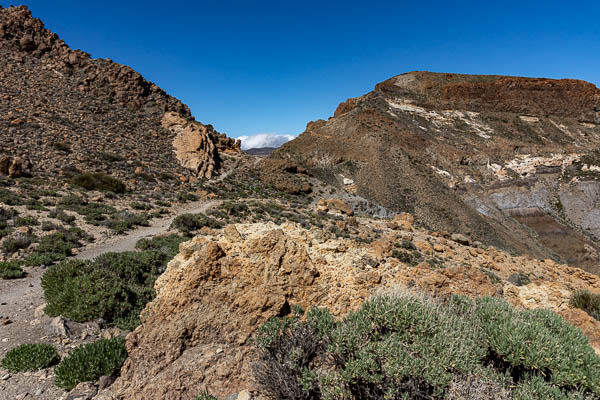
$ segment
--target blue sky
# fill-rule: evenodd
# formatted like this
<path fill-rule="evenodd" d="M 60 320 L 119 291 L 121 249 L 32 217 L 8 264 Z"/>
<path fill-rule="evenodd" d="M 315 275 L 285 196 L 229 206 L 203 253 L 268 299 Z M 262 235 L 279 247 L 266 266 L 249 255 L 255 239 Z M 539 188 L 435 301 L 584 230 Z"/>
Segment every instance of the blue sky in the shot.
<path fill-rule="evenodd" d="M 308 121 L 330 116 L 340 101 L 369 92 L 377 83 L 397 74 L 413 70 L 584 79 L 600 86 L 600 2 L 530 1 L 475 2 L 329 1 L 157 1 L 0 1 L 1 6 L 24 4 L 73 48 L 81 48 L 96 57 L 109 58 L 132 67 L 173 95 L 189 105 L 196 119 L 234 137 L 269 132 L 294 135 L 302 132 Z"/>

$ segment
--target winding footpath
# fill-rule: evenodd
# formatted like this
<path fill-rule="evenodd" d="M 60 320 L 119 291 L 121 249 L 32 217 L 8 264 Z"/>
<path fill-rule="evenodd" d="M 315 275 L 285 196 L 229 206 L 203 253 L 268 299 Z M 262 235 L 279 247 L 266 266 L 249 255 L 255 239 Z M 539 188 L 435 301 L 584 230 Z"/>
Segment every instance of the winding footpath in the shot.
<path fill-rule="evenodd" d="M 41 312 L 40 307 L 44 302 L 43 291 L 41 287 L 41 278 L 46 269 L 41 267 L 27 268 L 28 275 L 24 279 L 6 280 L 0 280 L 0 360 L 11 349 L 22 343 L 38 343 L 48 337 L 48 323 L 50 319 Z M 162 234 L 168 231 L 172 222 L 177 216 L 187 213 L 203 213 L 211 208 L 220 204 L 220 200 L 190 202 L 181 206 L 168 216 L 160 219 L 153 219 L 149 226 L 136 228 L 125 235 L 113 236 L 99 243 L 93 243 L 81 249 L 75 258 L 80 259 L 92 259 L 104 253 L 113 252 L 133 251 L 138 240 Z M 52 379 L 46 378 L 44 372 L 27 374 L 6 374 L 0 370 L 0 399 L 22 398 L 26 399 L 33 398 L 37 400 L 54 400 L 66 398 L 65 392 L 55 386 Z M 4 318 L 9 321 L 6 325 L 2 324 Z"/>

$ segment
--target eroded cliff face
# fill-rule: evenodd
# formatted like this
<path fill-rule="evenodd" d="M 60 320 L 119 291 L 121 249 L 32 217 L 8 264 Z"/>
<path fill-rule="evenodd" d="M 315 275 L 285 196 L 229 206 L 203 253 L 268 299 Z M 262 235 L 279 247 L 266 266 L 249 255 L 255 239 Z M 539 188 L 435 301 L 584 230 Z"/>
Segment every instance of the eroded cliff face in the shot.
<path fill-rule="evenodd" d="M 156 283 L 157 297 L 142 312 L 142 325 L 127 337 L 128 358 L 115 385 L 100 395 L 99 399 L 192 399 L 204 389 L 224 399 L 240 391 L 254 389 L 250 368 L 254 355 L 250 339 L 258 327 L 272 317 L 290 314 L 293 304 L 305 307 L 327 307 L 338 317 L 359 307 L 366 298 L 382 291 L 408 289 L 443 297 L 452 294 L 464 294 L 472 297 L 488 295 L 503 297 L 517 307 L 534 308 L 543 307 L 555 310 L 584 331 L 596 349 L 600 351 L 600 323 L 584 312 L 570 307 L 569 298 L 575 290 L 585 289 L 600 294 L 600 277 L 548 260 L 543 262 L 527 257 L 512 256 L 494 248 L 473 247 L 468 239 L 458 235 L 446 235 L 412 227 L 412 216 L 403 213 L 391 221 L 343 216 L 344 222 L 356 224 L 363 231 L 378 232 L 380 239 L 371 243 L 339 238 L 329 232 L 316 228 L 307 230 L 294 223 L 283 224 L 263 223 L 230 225 L 219 231 L 208 231 L 181 245 L 180 252 Z M 405 248 L 425 261 L 411 265 L 401 260 L 397 252 Z"/>
<path fill-rule="evenodd" d="M 463 232 L 500 247 L 542 258 L 553 257 L 600 273 L 597 242 L 600 223 L 597 205 L 598 179 L 600 175 L 600 161 L 595 150 L 600 143 L 600 89 L 584 81 L 411 72 L 390 79 L 377 85 L 374 91 L 340 104 L 333 117 L 308 124 L 305 132 L 274 153 L 271 157 L 291 159 L 302 164 L 327 181 L 356 191 L 361 195 L 394 210 L 412 212 L 423 225 L 433 229 Z M 562 242 L 566 236 L 584 244 L 574 248 Z M 352 185 L 345 185 L 343 180 L 352 181 Z"/>

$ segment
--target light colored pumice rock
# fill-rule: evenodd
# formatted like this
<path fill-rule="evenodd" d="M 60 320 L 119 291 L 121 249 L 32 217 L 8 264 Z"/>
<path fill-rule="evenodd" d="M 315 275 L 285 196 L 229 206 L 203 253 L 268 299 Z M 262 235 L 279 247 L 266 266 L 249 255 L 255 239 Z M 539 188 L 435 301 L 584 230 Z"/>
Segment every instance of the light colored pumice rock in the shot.
<path fill-rule="evenodd" d="M 231 139 L 222 134 L 217 133 L 210 125 L 205 125 L 191 119 L 187 119 L 178 113 L 172 112 L 166 112 L 163 117 L 161 123 L 162 126 L 175 134 L 173 141 L 173 149 L 180 164 L 184 167 L 191 170 L 199 177 L 209 179 L 215 174 L 219 166 L 219 151 L 233 154 L 241 152 L 239 140 Z"/>
<path fill-rule="evenodd" d="M 252 392 L 255 388 L 249 371 L 254 352 L 250 339 L 258 327 L 272 317 L 288 315 L 292 305 L 328 307 L 337 318 L 357 308 L 372 295 L 401 287 L 442 297 L 454 294 L 471 296 L 501 296 L 517 307 L 531 308 L 546 307 L 561 313 L 566 319 L 581 327 L 598 350 L 600 343 L 600 323 L 583 312 L 569 308 L 569 298 L 574 291 L 584 289 L 600 294 L 600 278 L 576 268 L 524 257 L 514 257 L 493 248 L 475 248 L 445 239 L 436 233 L 423 230 L 407 231 L 384 220 L 356 218 L 361 230 L 379 231 L 379 240 L 369 243 L 337 238 L 318 228 L 304 229 L 296 224 L 288 223 L 278 226 L 272 223 L 240 224 L 221 230 L 209 231 L 181 245 L 179 254 L 169 264 L 166 271 L 156 282 L 157 297 L 141 313 L 142 325 L 127 336 L 128 358 L 115 384 L 107 391 L 102 392 L 98 399 L 192 399 L 204 389 L 223 399 L 248 388 Z M 430 261 L 411 266 L 400 261 L 396 253 L 409 241 Z M 514 286 L 507 280 L 515 273 L 528 274 L 530 284 Z"/>

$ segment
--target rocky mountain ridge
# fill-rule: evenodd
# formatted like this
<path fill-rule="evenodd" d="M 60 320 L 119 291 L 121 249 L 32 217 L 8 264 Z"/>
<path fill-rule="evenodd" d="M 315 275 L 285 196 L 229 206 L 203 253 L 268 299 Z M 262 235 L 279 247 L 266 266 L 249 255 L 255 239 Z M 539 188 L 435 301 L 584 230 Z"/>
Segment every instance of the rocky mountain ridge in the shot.
<path fill-rule="evenodd" d="M 600 142 L 600 90 L 591 83 L 569 79 L 565 80 L 411 72 L 397 76 L 379 84 L 369 94 L 340 103 L 332 118 L 309 123 L 304 133 L 275 152 L 272 157 L 290 159 L 308 168 L 329 182 L 356 191 L 361 195 L 396 211 L 410 211 L 427 227 L 440 230 L 459 231 L 500 247 L 542 258 L 552 257 L 599 272 L 600 260 L 597 255 L 598 225 L 596 197 L 599 164 L 596 150 Z"/>
<path fill-rule="evenodd" d="M 55 34 L 46 29 L 40 20 L 32 17 L 31 13 L 25 6 L 0 8 L 0 133 L 0 146 L 8 156 L 26 158 L 32 162 L 34 170 L 53 175 L 62 173 L 66 169 L 86 171 L 102 171 L 124 177 L 133 175 L 137 169 L 156 179 L 162 174 L 174 174 L 182 176 L 195 176 L 200 172 L 197 167 L 190 169 L 178 161 L 173 142 L 177 135 L 162 126 L 161 121 L 166 112 L 174 113 L 196 125 L 211 144 L 218 144 L 216 150 L 207 155 L 204 148 L 189 148 L 184 150 L 197 156 L 197 163 L 201 164 L 210 160 L 212 167 L 205 166 L 201 177 L 217 172 L 219 148 L 239 153 L 239 143 L 218 133 L 209 125 L 204 125 L 194 121 L 188 107 L 130 68 L 107 59 L 94 59 L 81 50 L 73 50 Z"/>

